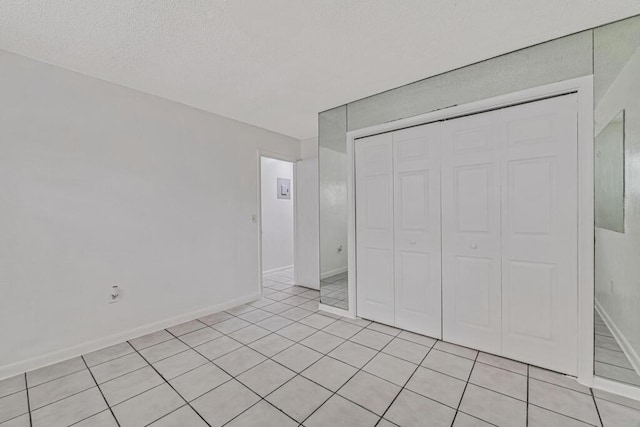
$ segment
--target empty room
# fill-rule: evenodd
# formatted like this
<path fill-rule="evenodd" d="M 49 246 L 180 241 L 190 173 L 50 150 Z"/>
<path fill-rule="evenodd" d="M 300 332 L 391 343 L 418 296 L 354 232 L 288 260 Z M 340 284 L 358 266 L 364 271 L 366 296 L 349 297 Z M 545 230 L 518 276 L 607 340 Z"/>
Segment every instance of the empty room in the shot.
<path fill-rule="evenodd" d="M 315 427 L 472 426 L 541 427 L 640 427 L 640 2 L 636 0 L 344 0 L 170 0 L 0 0 L 0 427 Z"/>

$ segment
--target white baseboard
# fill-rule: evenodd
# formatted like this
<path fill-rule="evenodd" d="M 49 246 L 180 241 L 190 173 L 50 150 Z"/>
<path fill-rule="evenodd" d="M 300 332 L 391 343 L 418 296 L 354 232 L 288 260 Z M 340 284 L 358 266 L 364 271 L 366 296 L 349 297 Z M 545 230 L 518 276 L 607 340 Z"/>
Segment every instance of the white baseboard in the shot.
<path fill-rule="evenodd" d="M 336 315 L 348 318 L 355 319 L 356 317 L 351 314 L 350 311 L 327 305 L 320 303 L 319 304 L 319 310 L 327 312 Z"/>
<path fill-rule="evenodd" d="M 640 401 L 640 387 L 635 386 L 622 383 L 617 381 L 595 376 L 593 383 L 593 388 L 628 398 Z"/>
<path fill-rule="evenodd" d="M 599 302 L 595 299 L 595 309 L 601 317 L 622 349 L 625 355 L 636 372 L 640 375 L 640 357 L 621 332 Z"/>
<path fill-rule="evenodd" d="M 294 268 L 294 265 L 288 265 L 290 266 L 279 267 L 274 269 L 263 271 L 263 275 L 276 273 L 282 271 Z"/>
<path fill-rule="evenodd" d="M 260 292 L 212 306 L 156 322 L 98 339 L 22 361 L 0 367 L 0 380 L 7 378 L 82 355 L 150 333 L 173 326 L 247 303 L 261 298 Z"/>
<path fill-rule="evenodd" d="M 320 278 L 322 280 L 328 277 L 330 277 L 338 274 L 343 273 L 348 271 L 348 267 L 344 266 L 339 268 L 327 271 L 321 274 Z"/>

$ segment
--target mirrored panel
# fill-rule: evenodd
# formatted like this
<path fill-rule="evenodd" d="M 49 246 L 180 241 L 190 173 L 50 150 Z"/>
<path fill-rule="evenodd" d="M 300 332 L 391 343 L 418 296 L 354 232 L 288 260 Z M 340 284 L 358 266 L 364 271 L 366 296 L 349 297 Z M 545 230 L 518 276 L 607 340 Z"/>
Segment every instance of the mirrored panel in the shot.
<path fill-rule="evenodd" d="M 320 303 L 347 310 L 349 306 L 347 284 L 347 220 L 348 216 L 347 195 L 347 159 L 346 146 L 347 112 L 346 105 L 319 114 L 319 150 L 318 154 L 319 168 L 320 246 Z"/>
<path fill-rule="evenodd" d="M 594 152 L 595 180 L 595 356 L 594 371 L 596 376 L 628 385 L 640 387 L 640 77 L 640 19 L 636 17 L 594 29 L 594 62 L 595 140 Z"/>
<path fill-rule="evenodd" d="M 624 137 L 624 109 L 611 120 L 607 126 L 596 136 L 594 149 L 595 157 L 594 165 L 595 173 L 595 223 L 596 227 L 613 231 L 624 232 Z"/>

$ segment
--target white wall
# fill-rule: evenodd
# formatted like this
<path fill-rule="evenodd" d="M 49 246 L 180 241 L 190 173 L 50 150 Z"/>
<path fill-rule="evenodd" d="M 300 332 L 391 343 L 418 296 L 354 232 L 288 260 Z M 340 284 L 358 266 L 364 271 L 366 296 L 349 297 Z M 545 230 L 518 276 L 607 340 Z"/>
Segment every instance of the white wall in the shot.
<path fill-rule="evenodd" d="M 188 313 L 208 311 L 257 296 L 259 286 L 257 225 L 250 220 L 257 211 L 257 149 L 298 157 L 299 141 L 281 135 L 12 54 L 0 50 L 0 293 L 0 378 L 96 348 L 189 317 Z M 120 284 L 124 298 L 117 304 L 107 304 L 111 284 Z"/>
<path fill-rule="evenodd" d="M 293 267 L 294 261 L 294 242 L 293 238 L 294 230 L 294 192 L 293 163 L 271 158 L 262 157 L 261 161 L 262 223 L 262 269 L 264 274 Z M 277 199 L 277 182 L 278 178 L 290 179 L 291 184 L 290 191 L 291 199 Z"/>
<path fill-rule="evenodd" d="M 318 138 L 316 137 L 306 139 L 300 141 L 300 155 L 302 159 L 318 159 Z"/>
<path fill-rule="evenodd" d="M 622 109 L 626 109 L 625 150 L 626 161 L 625 181 L 625 232 L 621 233 L 599 228 L 595 229 L 595 273 L 596 301 L 604 310 L 636 354 L 640 356 L 640 189 L 640 96 L 640 78 L 640 49 L 638 49 L 628 62 L 597 106 L 595 113 L 595 130 L 597 135 Z"/>
<path fill-rule="evenodd" d="M 295 264 L 296 284 L 318 289 L 320 284 L 319 271 L 319 205 L 318 182 L 318 144 L 317 137 L 301 141 L 301 160 L 297 162 L 296 173 L 297 184 L 296 223 L 296 259 Z"/>
<path fill-rule="evenodd" d="M 320 204 L 321 208 L 320 214 L 323 219 L 320 231 L 322 235 L 320 250 L 320 277 L 324 278 L 347 270 L 347 191 L 345 178 L 347 174 L 347 154 L 320 146 L 322 163 L 321 168 L 323 174 L 320 181 L 320 195 L 323 199 Z"/>

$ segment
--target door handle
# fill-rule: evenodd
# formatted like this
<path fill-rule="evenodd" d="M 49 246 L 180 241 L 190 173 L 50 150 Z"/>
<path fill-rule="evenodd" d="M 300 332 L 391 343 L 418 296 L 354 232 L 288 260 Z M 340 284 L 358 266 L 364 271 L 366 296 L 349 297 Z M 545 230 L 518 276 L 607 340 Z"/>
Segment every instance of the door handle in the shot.
<path fill-rule="evenodd" d="M 473 243 L 471 245 L 470 243 L 470 248 L 474 250 L 477 249 L 478 245 L 477 247 L 477 244 Z"/>
<path fill-rule="evenodd" d="M 416 241 L 414 240 L 410 240 L 410 244 L 413 245 L 417 244 L 416 243 Z"/>

